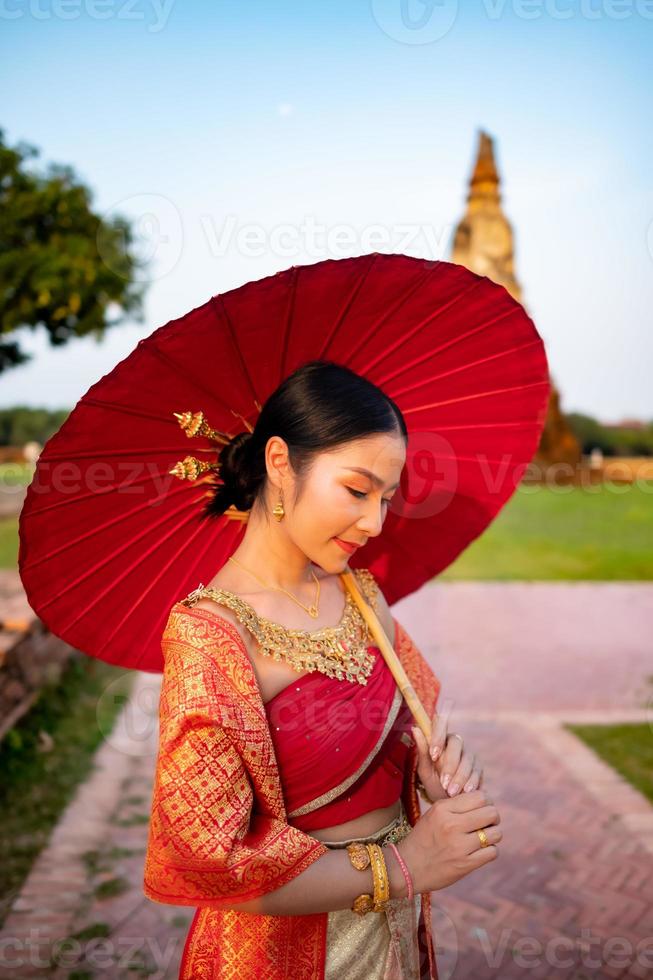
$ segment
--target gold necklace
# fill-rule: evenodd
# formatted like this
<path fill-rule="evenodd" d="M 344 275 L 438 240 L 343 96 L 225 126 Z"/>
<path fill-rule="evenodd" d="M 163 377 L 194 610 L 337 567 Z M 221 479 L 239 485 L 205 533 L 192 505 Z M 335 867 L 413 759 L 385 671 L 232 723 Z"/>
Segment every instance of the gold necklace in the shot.
<path fill-rule="evenodd" d="M 330 677 L 366 685 L 376 658 L 367 651 L 372 640 L 367 624 L 350 593 L 346 592 L 345 609 L 340 623 L 334 627 L 324 627 L 314 632 L 289 628 L 260 616 L 247 602 L 234 593 L 220 588 L 207 587 L 201 584 L 180 603 L 192 607 L 199 598 L 207 597 L 232 609 L 240 621 L 256 640 L 261 654 L 277 661 L 285 661 L 297 672 L 318 671 Z M 378 585 L 369 569 L 352 569 L 362 593 L 373 608 L 378 611 Z"/>
<path fill-rule="evenodd" d="M 319 614 L 320 583 L 312 568 L 311 572 L 317 588 L 315 601 L 309 606 L 304 605 L 291 593 L 287 590 L 281 587 L 275 587 L 263 581 L 254 573 L 232 557 L 227 560 L 234 562 L 255 578 L 261 584 L 267 588 L 282 592 L 287 595 L 302 608 L 313 618 L 317 618 Z"/>

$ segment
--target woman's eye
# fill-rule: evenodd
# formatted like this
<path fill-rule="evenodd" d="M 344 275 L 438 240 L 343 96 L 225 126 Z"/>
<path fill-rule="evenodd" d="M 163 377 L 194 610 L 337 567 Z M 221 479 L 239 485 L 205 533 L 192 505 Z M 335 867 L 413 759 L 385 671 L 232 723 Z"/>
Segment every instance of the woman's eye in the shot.
<path fill-rule="evenodd" d="M 366 496 L 366 492 L 357 491 L 352 488 L 348 487 L 349 492 L 358 499 Z M 386 498 L 382 498 L 384 503 L 389 505 L 392 501 Z"/>

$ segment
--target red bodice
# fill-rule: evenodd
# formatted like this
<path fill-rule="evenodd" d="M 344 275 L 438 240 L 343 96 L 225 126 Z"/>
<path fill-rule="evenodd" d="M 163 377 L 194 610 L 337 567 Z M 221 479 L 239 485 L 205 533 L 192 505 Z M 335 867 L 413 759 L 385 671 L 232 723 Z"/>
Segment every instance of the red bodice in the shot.
<path fill-rule="evenodd" d="M 282 690 L 265 705 L 290 824 L 306 832 L 346 822 L 374 809 L 390 805 L 401 797 L 405 765 L 410 751 L 412 715 L 378 647 L 372 645 L 367 649 L 376 659 L 366 684 L 328 677 L 317 671 L 303 675 Z"/>

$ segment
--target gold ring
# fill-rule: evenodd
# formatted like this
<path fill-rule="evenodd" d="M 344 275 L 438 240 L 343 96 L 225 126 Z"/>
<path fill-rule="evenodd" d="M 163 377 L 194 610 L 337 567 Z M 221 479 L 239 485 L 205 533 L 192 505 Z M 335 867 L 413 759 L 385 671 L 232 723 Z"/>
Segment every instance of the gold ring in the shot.
<path fill-rule="evenodd" d="M 481 847 L 486 847 L 491 845 L 484 830 L 481 829 L 477 831 L 481 843 Z"/>

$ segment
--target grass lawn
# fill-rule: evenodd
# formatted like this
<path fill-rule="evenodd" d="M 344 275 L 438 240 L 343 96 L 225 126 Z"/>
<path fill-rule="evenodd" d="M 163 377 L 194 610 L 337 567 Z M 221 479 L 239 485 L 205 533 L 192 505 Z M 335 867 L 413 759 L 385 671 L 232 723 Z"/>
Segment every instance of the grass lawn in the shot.
<path fill-rule="evenodd" d="M 35 472 L 35 468 L 33 464 L 25 463 L 0 463 L 0 485 L 11 486 L 15 486 L 19 485 L 24 486 L 28 485 L 31 481 Z"/>
<path fill-rule="evenodd" d="M 653 580 L 653 482 L 649 482 L 645 489 L 635 484 L 604 485 L 588 489 L 578 488 L 520 487 L 487 530 L 462 553 L 438 578 L 443 581 L 473 579 L 504 580 Z"/>
<path fill-rule="evenodd" d="M 0 519 L 0 568 L 16 568 L 18 560 L 18 522 L 16 518 Z"/>
<path fill-rule="evenodd" d="M 616 770 L 653 803 L 653 728 L 647 723 L 632 723 L 608 726 L 600 725 L 565 725 L 566 728 L 582 740 L 606 762 Z"/>
<path fill-rule="evenodd" d="M 15 568 L 18 560 L 18 522 L 16 517 L 0 518 L 0 568 Z M 10 488 L 21 486 L 26 486 L 31 482 L 34 472 L 34 466 L 30 464 L 12 463 L 0 463 L 0 488 L 4 494 L 12 493 Z"/>
<path fill-rule="evenodd" d="M 72 656 L 58 683 L 45 686 L 32 708 L 6 735 L 0 746 L 0 770 L 4 774 L 0 783 L 0 925 L 4 920 L 8 910 L 40 850 L 46 845 L 53 827 L 78 786 L 91 772 L 95 752 L 111 728 L 133 681 L 134 673 L 82 655 Z M 111 697 L 106 696 L 107 685 L 116 680 Z"/>

